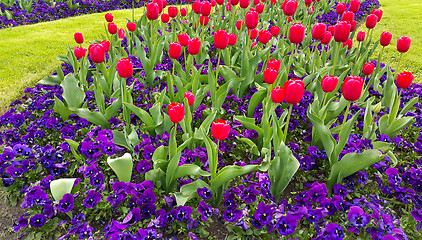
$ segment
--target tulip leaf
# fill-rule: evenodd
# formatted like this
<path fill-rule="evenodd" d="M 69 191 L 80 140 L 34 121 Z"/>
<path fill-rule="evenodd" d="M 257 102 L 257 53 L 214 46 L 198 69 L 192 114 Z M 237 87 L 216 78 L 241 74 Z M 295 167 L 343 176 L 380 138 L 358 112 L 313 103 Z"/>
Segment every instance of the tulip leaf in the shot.
<path fill-rule="evenodd" d="M 247 138 L 239 138 L 240 141 L 245 143 L 250 147 L 249 151 L 253 154 L 259 156 L 260 154 L 258 148 L 255 143 L 251 140 Z"/>
<path fill-rule="evenodd" d="M 90 122 L 94 124 L 99 125 L 103 128 L 106 129 L 110 129 L 111 125 L 108 121 L 104 116 L 104 115 L 99 112 L 91 112 L 89 109 L 85 108 L 69 108 L 69 109 L 72 113 L 76 114 L 80 117 L 85 119 Z"/>
<path fill-rule="evenodd" d="M 401 117 L 402 116 L 404 115 L 413 108 L 413 107 L 419 100 L 419 96 L 416 96 L 406 103 L 400 112 Z"/>
<path fill-rule="evenodd" d="M 177 205 L 179 206 L 183 205 L 182 206 L 191 199 L 197 197 L 197 189 L 200 188 L 206 187 L 209 189 L 210 189 L 209 185 L 203 181 L 198 179 L 198 180 L 195 181 L 191 183 L 185 185 L 181 187 L 180 192 L 174 194 L 176 199 Z"/>
<path fill-rule="evenodd" d="M 191 175 L 194 176 L 208 176 L 212 175 L 208 172 L 206 171 L 204 171 L 198 166 L 194 164 L 185 164 L 178 167 L 177 168 L 174 174 L 172 182 L 178 179 L 179 178 Z"/>
<path fill-rule="evenodd" d="M 181 153 L 183 151 L 179 150 L 173 155 L 172 157 L 170 153 L 170 161 L 167 167 L 166 176 L 166 189 L 168 190 L 175 179 L 174 175 L 175 177 L 176 170 L 180 161 Z"/>
<path fill-rule="evenodd" d="M 154 186 L 155 186 L 158 188 L 162 186 L 164 186 L 165 182 L 165 175 L 164 171 L 160 168 L 156 168 L 151 170 L 146 173 L 145 174 L 145 180 L 150 180 L 154 182 Z"/>
<path fill-rule="evenodd" d="M 113 134 L 113 141 L 114 141 L 116 145 L 122 146 L 128 149 L 132 149 L 131 148 L 128 142 L 127 138 L 123 132 L 116 130 L 112 130 Z"/>
<path fill-rule="evenodd" d="M 253 117 L 256 108 L 263 100 L 266 97 L 267 93 L 267 89 L 263 88 L 260 88 L 258 91 L 253 94 L 249 102 L 248 109 L 247 109 L 249 118 L 250 117 Z"/>
<path fill-rule="evenodd" d="M 60 84 L 63 89 L 63 93 L 62 95 L 66 102 L 68 107 L 80 107 L 85 99 L 85 92 L 78 86 L 78 82 L 74 75 L 72 74 L 67 74 L 62 83 Z"/>
<path fill-rule="evenodd" d="M 60 115 L 63 120 L 67 120 L 72 113 L 64 104 L 57 96 L 55 96 L 54 107 L 54 111 Z"/>
<path fill-rule="evenodd" d="M 71 193 L 73 187 L 76 180 L 76 178 L 61 178 L 63 179 L 59 179 L 51 181 L 50 186 L 50 188 L 53 198 L 57 201 L 61 200 L 65 194 L 70 193 Z"/>
<path fill-rule="evenodd" d="M 363 131 L 365 133 L 369 131 L 369 128 L 372 122 L 372 114 L 373 108 L 372 104 L 375 99 L 375 97 L 372 97 L 368 99 L 366 103 L 366 107 L 364 115 L 364 119 L 363 124 L 364 122 Z"/>
<path fill-rule="evenodd" d="M 222 186 L 226 186 L 230 181 L 239 176 L 258 170 L 259 165 L 248 165 L 244 166 L 232 165 L 228 165 L 230 166 L 226 166 L 217 173 L 216 177 L 212 180 L 211 185 L 211 189 L 213 193 L 220 187 Z"/>
<path fill-rule="evenodd" d="M 59 76 L 57 75 L 51 75 L 53 76 L 49 76 L 44 78 L 40 80 L 37 84 L 43 85 L 47 85 L 52 86 L 59 85 L 61 84 L 61 80 Z"/>
<path fill-rule="evenodd" d="M 360 116 L 361 110 L 360 110 L 355 114 L 354 114 L 352 118 L 345 123 L 345 124 L 340 127 L 339 138 L 338 142 L 335 148 L 335 154 L 332 158 L 332 160 L 331 164 L 337 163 L 336 162 L 341 152 L 344 148 L 348 141 L 350 134 L 352 130 L 353 125 L 356 121 L 356 119 Z"/>
<path fill-rule="evenodd" d="M 401 130 L 408 126 L 413 122 L 414 118 L 415 117 L 407 116 L 409 117 L 404 117 L 394 120 L 393 121 L 388 127 L 386 131 L 386 133 L 392 140 L 392 138 L 397 136 Z"/>
<path fill-rule="evenodd" d="M 133 165 L 132 157 L 129 153 L 125 153 L 123 156 L 116 158 L 112 159 L 108 156 L 107 162 L 108 164 L 115 173 L 120 181 L 126 182 L 130 182 L 132 173 Z"/>
<path fill-rule="evenodd" d="M 121 98 L 115 99 L 112 103 L 105 111 L 104 117 L 108 120 L 112 119 L 111 118 L 116 116 L 119 112 L 122 106 L 122 102 Z"/>
<path fill-rule="evenodd" d="M 238 121 L 248 129 L 250 130 L 251 129 L 255 130 L 258 134 L 259 135 L 258 140 L 259 141 L 258 145 L 259 147 L 262 143 L 262 141 L 264 133 L 262 129 L 256 125 L 255 124 L 255 119 L 242 116 L 234 116 L 233 120 Z"/>

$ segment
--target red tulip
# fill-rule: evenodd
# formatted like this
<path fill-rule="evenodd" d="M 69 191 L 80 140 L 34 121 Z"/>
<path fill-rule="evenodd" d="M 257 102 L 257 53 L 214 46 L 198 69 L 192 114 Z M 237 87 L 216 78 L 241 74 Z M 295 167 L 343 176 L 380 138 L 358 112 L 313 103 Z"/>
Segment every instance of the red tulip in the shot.
<path fill-rule="evenodd" d="M 360 76 L 349 76 L 344 80 L 342 88 L 343 95 L 346 100 L 351 101 L 355 101 L 359 99 L 361 95 L 363 87 L 364 82 Z"/>
<path fill-rule="evenodd" d="M 272 36 L 270 32 L 271 31 L 265 30 L 261 30 L 259 33 L 259 42 L 263 44 L 267 44 L 271 38 Z"/>
<path fill-rule="evenodd" d="M 214 7 L 216 6 L 216 0 L 211 0 L 210 2 L 213 8 Z"/>
<path fill-rule="evenodd" d="M 235 45 L 237 41 L 237 35 L 235 34 L 229 34 L 229 40 L 228 44 L 231 46 Z"/>
<path fill-rule="evenodd" d="M 351 30 L 350 31 L 352 32 L 356 29 L 357 23 L 355 20 L 352 20 L 351 23 Z"/>
<path fill-rule="evenodd" d="M 297 44 L 302 42 L 304 40 L 305 34 L 305 27 L 300 23 L 295 23 L 290 27 L 289 34 L 289 38 L 290 42 Z"/>
<path fill-rule="evenodd" d="M 350 23 L 354 18 L 354 13 L 350 11 L 345 11 L 342 16 L 341 21 L 345 21 Z"/>
<path fill-rule="evenodd" d="M 113 22 L 113 15 L 110 13 L 106 13 L 105 16 L 106 21 L 109 22 Z"/>
<path fill-rule="evenodd" d="M 178 40 L 181 46 L 185 47 L 188 46 L 188 43 L 190 39 L 188 34 L 186 33 L 181 33 L 183 34 L 178 34 Z"/>
<path fill-rule="evenodd" d="M 352 48 L 352 43 L 353 45 L 352 39 L 347 39 L 347 41 L 345 42 L 343 42 L 343 47 L 346 47 L 346 45 L 349 50 Z"/>
<path fill-rule="evenodd" d="M 337 42 L 345 42 L 348 40 L 350 32 L 350 24 L 344 21 L 339 21 L 334 27 L 334 40 Z"/>
<path fill-rule="evenodd" d="M 85 41 L 84 40 L 82 33 L 78 32 L 77 31 L 74 35 L 74 40 L 75 38 L 76 43 L 81 44 Z"/>
<path fill-rule="evenodd" d="M 222 5 L 223 5 L 225 0 L 216 0 L 217 4 Z"/>
<path fill-rule="evenodd" d="M 93 44 L 88 47 L 89 55 L 89 56 L 92 62 L 96 63 L 100 63 L 104 61 L 105 59 L 105 51 L 106 53 L 104 46 L 101 44 Z"/>
<path fill-rule="evenodd" d="M 168 105 L 168 113 L 170 120 L 174 123 L 178 123 L 183 120 L 185 113 L 184 105 L 179 103 L 172 103 Z"/>
<path fill-rule="evenodd" d="M 201 2 L 197 1 L 196 1 L 192 4 L 192 8 L 193 10 L 196 14 L 200 14 L 201 12 Z"/>
<path fill-rule="evenodd" d="M 119 29 L 118 33 L 118 37 L 119 39 L 123 39 L 125 36 L 125 31 L 122 27 L 122 29 Z"/>
<path fill-rule="evenodd" d="M 260 0 L 253 0 L 253 4 L 256 5 L 258 5 L 260 2 Z"/>
<path fill-rule="evenodd" d="M 120 59 L 116 65 L 116 68 L 118 73 L 120 77 L 125 78 L 131 77 L 133 73 L 133 66 L 129 58 L 122 58 L 124 59 Z"/>
<path fill-rule="evenodd" d="M 229 0 L 231 4 L 231 5 L 236 6 L 238 3 L 239 5 L 240 0 Z"/>
<path fill-rule="evenodd" d="M 312 37 L 317 40 L 322 40 L 324 37 L 325 33 L 327 30 L 327 26 L 323 23 L 318 23 L 314 25 L 312 29 Z"/>
<path fill-rule="evenodd" d="M 357 34 L 357 41 L 361 42 L 364 41 L 365 37 L 365 32 L 363 31 L 359 31 Z"/>
<path fill-rule="evenodd" d="M 104 41 L 106 40 L 102 41 L 99 43 L 103 46 L 106 53 L 109 51 L 111 45 L 109 41 Z"/>
<path fill-rule="evenodd" d="M 337 86 L 338 82 L 338 78 L 337 78 L 333 76 L 327 75 L 326 77 L 325 75 L 321 81 L 321 86 L 323 91 L 326 92 L 333 92 Z"/>
<path fill-rule="evenodd" d="M 389 32 L 383 32 L 380 37 L 380 44 L 385 47 L 386 46 L 388 46 L 391 42 L 392 38 L 392 34 Z"/>
<path fill-rule="evenodd" d="M 200 18 L 200 24 L 204 26 L 208 25 L 209 21 L 209 17 L 207 16 L 201 15 Z"/>
<path fill-rule="evenodd" d="M 277 70 L 270 68 L 267 67 L 264 71 L 263 77 L 265 82 L 268 84 L 273 84 L 277 78 L 278 74 Z"/>
<path fill-rule="evenodd" d="M 211 126 L 211 128 L 212 136 L 216 139 L 221 141 L 226 139 L 228 136 L 230 132 L 230 126 L 227 121 L 221 119 L 217 119 L 215 123 L 214 121 Z"/>
<path fill-rule="evenodd" d="M 171 6 L 168 8 L 168 14 L 171 18 L 175 18 L 177 16 L 178 12 L 178 11 L 177 7 Z"/>
<path fill-rule="evenodd" d="M 158 4 L 156 3 L 148 3 L 146 9 L 147 7 L 147 13 L 146 13 L 148 20 L 154 20 L 158 18 L 159 17 L 160 9 Z"/>
<path fill-rule="evenodd" d="M 176 59 L 180 57 L 181 56 L 182 48 L 180 43 L 176 42 L 172 42 L 171 44 L 170 42 L 169 49 L 169 57 L 173 59 Z"/>
<path fill-rule="evenodd" d="M 377 15 L 378 19 L 378 23 L 381 19 L 383 14 L 383 11 L 380 9 L 375 9 L 370 13 L 373 14 Z"/>
<path fill-rule="evenodd" d="M 245 24 L 248 29 L 253 29 L 257 27 L 258 23 L 258 21 L 259 17 L 257 12 L 255 11 L 250 11 L 246 13 L 245 20 Z"/>
<path fill-rule="evenodd" d="M 256 39 L 258 35 L 258 30 L 256 29 L 249 29 L 248 32 L 248 34 L 251 40 Z"/>
<path fill-rule="evenodd" d="M 396 83 L 399 88 L 402 88 L 407 89 L 411 84 L 414 78 L 413 74 L 409 72 L 403 72 L 399 74 L 398 74 L 397 78 Z"/>
<path fill-rule="evenodd" d="M 332 36 L 334 33 L 334 26 L 328 26 L 327 29 L 331 34 Z"/>
<path fill-rule="evenodd" d="M 366 75 L 368 76 L 372 74 L 374 70 L 375 66 L 373 63 L 365 63 L 363 67 L 363 68 L 362 72 Z"/>
<path fill-rule="evenodd" d="M 187 11 L 186 8 L 181 8 L 180 11 L 181 16 L 183 17 L 187 15 Z"/>
<path fill-rule="evenodd" d="M 160 0 L 162 3 L 162 8 L 164 9 L 167 5 L 167 1 L 165 0 Z M 161 11 L 160 12 L 161 14 Z"/>
<path fill-rule="evenodd" d="M 168 14 L 164 13 L 162 14 L 161 15 L 161 21 L 164 23 L 168 23 L 170 19 L 170 16 Z"/>
<path fill-rule="evenodd" d="M 271 0 L 271 5 L 275 5 L 277 2 L 277 0 Z"/>
<path fill-rule="evenodd" d="M 82 47 L 75 47 L 74 52 L 75 55 L 77 59 L 80 59 L 86 55 L 86 51 L 88 51 Z"/>
<path fill-rule="evenodd" d="M 117 25 L 113 23 L 109 23 L 107 27 L 110 34 L 116 34 L 118 30 Z"/>
<path fill-rule="evenodd" d="M 271 92 L 271 100 L 275 103 L 280 103 L 284 100 L 285 96 L 285 94 L 283 88 L 279 87 L 275 87 Z"/>
<path fill-rule="evenodd" d="M 127 25 L 128 30 L 131 32 L 137 31 L 136 30 L 136 23 L 132 22 L 128 22 Z"/>
<path fill-rule="evenodd" d="M 253 42 L 250 49 L 252 50 L 257 44 L 257 42 Z"/>
<path fill-rule="evenodd" d="M 360 4 L 360 0 L 351 0 L 349 6 L 349 11 L 351 11 L 355 13 L 357 13 L 359 10 Z"/>
<path fill-rule="evenodd" d="M 232 5 L 229 1 L 226 6 L 226 11 L 231 11 L 231 7 Z"/>
<path fill-rule="evenodd" d="M 288 103 L 292 104 L 296 104 L 300 102 L 303 96 L 305 87 L 303 81 L 302 81 L 299 79 L 290 79 L 285 83 L 283 87 L 285 94 L 285 101 Z"/>
<path fill-rule="evenodd" d="M 271 68 L 276 70 L 278 72 L 280 68 L 281 62 L 281 60 L 271 59 L 269 60 L 268 60 L 267 64 L 267 68 Z"/>
<path fill-rule="evenodd" d="M 276 26 L 272 26 L 270 30 L 272 35 L 275 37 L 277 37 L 280 33 L 280 27 Z"/>
<path fill-rule="evenodd" d="M 308 14 L 313 14 L 315 10 L 314 6 L 312 6 L 308 8 Z"/>
<path fill-rule="evenodd" d="M 184 97 L 184 98 L 188 99 L 188 103 L 190 106 L 193 105 L 195 98 L 194 94 L 191 92 L 185 92 Z"/>
<path fill-rule="evenodd" d="M 305 0 L 305 5 L 308 7 L 310 7 L 311 3 L 312 5 L 312 0 Z"/>
<path fill-rule="evenodd" d="M 240 30 L 243 24 L 244 23 L 240 20 L 238 20 L 236 24 L 236 28 L 239 30 Z"/>
<path fill-rule="evenodd" d="M 256 5 L 256 11 L 260 14 L 264 11 L 265 5 L 261 3 L 260 3 Z"/>
<path fill-rule="evenodd" d="M 201 4 L 200 13 L 204 16 L 209 16 L 211 11 L 212 6 L 210 2 L 206 1 L 203 1 Z"/>
<path fill-rule="evenodd" d="M 403 36 L 404 37 L 400 37 L 397 41 L 397 50 L 402 53 L 407 52 L 409 50 L 411 43 L 411 39 L 409 37 Z"/>
<path fill-rule="evenodd" d="M 214 33 L 214 44 L 217 49 L 221 49 L 223 50 L 228 47 L 227 46 L 229 41 L 229 37 L 227 32 L 224 30 L 220 30 L 222 29 L 218 30 Z"/>
<path fill-rule="evenodd" d="M 244 9 L 249 7 L 250 3 L 250 0 L 240 0 L 239 4 L 240 2 L 239 6 Z"/>
<path fill-rule="evenodd" d="M 286 0 L 283 8 L 283 13 L 288 16 L 293 16 L 295 14 L 298 4 L 299 3 L 295 0 Z"/>
<path fill-rule="evenodd" d="M 340 15 L 341 14 L 343 14 L 346 8 L 346 4 L 343 2 L 339 2 L 336 7 L 336 13 Z"/>
<path fill-rule="evenodd" d="M 188 42 L 188 53 L 192 55 L 197 55 L 199 53 L 201 45 L 201 41 L 197 38 L 193 38 L 195 39 L 190 39 Z"/>
<path fill-rule="evenodd" d="M 366 27 L 369 29 L 371 29 L 375 27 L 377 22 L 378 18 L 375 14 L 371 14 L 367 16 L 366 21 Z"/>
<path fill-rule="evenodd" d="M 322 44 L 327 45 L 331 42 L 332 36 L 332 35 L 330 31 L 326 31 L 326 32 L 323 39 L 321 41 Z"/>
<path fill-rule="evenodd" d="M 289 23 L 292 21 L 292 17 L 291 16 L 287 16 L 289 17 L 286 17 L 286 22 Z"/>

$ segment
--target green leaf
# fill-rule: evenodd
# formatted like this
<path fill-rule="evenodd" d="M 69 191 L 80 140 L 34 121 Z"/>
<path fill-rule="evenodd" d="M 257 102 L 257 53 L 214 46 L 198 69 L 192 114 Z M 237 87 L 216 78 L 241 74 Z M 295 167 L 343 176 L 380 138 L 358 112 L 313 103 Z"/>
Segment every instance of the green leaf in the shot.
<path fill-rule="evenodd" d="M 110 129 L 111 125 L 108 121 L 104 116 L 104 115 L 99 112 L 92 112 L 86 108 L 69 108 L 69 109 L 72 113 L 76 114 L 80 117 L 85 119 L 90 122 L 94 124 L 99 125 L 103 128 L 106 129 Z"/>
<path fill-rule="evenodd" d="M 64 79 L 61 85 L 63 89 L 63 93 L 62 95 L 66 102 L 68 107 L 80 107 L 82 104 L 85 98 L 85 93 L 82 89 L 78 87 L 78 82 L 74 75 L 72 74 L 68 74 Z"/>
<path fill-rule="evenodd" d="M 118 114 L 120 109 L 121 109 L 122 103 L 121 98 L 117 98 L 119 99 L 114 100 L 110 106 L 105 110 L 105 114 L 104 115 L 105 119 L 109 120 L 113 117 L 114 117 Z"/>
<path fill-rule="evenodd" d="M 259 127 L 255 125 L 255 120 L 254 118 L 250 118 L 242 116 L 234 116 L 234 120 L 237 121 L 238 121 L 248 129 L 252 129 L 256 131 L 258 131 L 257 132 L 259 136 L 258 139 L 259 137 L 260 144 L 262 144 L 263 135 L 264 135 L 262 128 Z"/>
<path fill-rule="evenodd" d="M 259 166 L 257 165 L 250 165 L 242 166 L 234 165 L 225 166 L 225 167 L 219 171 L 214 179 L 211 183 L 211 188 L 213 193 L 220 187 L 225 185 L 235 178 L 251 172 L 257 170 Z"/>
<path fill-rule="evenodd" d="M 51 181 L 50 185 L 50 189 L 54 199 L 57 201 L 61 200 L 65 194 L 70 193 L 71 193 L 73 186 L 76 180 L 76 178 L 61 178 L 63 179 L 59 179 Z"/>
<path fill-rule="evenodd" d="M 266 96 L 267 94 L 267 89 L 263 88 L 260 88 L 258 91 L 253 94 L 249 102 L 248 109 L 247 109 L 249 118 L 250 117 L 253 117 L 256 107 L 261 103 Z"/>
<path fill-rule="evenodd" d="M 212 174 L 208 173 L 210 172 L 204 171 L 198 166 L 194 164 L 185 164 L 176 168 L 173 178 L 172 182 L 173 181 L 177 180 L 179 178 L 191 175 L 194 176 L 209 176 Z"/>
<path fill-rule="evenodd" d="M 400 115 L 404 115 L 413 108 L 413 107 L 419 100 L 419 96 L 417 96 L 413 98 L 405 104 L 403 108 L 400 112 Z"/>
<path fill-rule="evenodd" d="M 137 116 L 138 116 L 143 123 L 148 127 L 150 128 L 156 126 L 156 125 L 153 119 L 148 112 L 130 103 L 123 102 L 123 105 L 127 107 Z"/>
<path fill-rule="evenodd" d="M 121 157 L 120 157 L 112 159 L 108 156 L 107 162 L 108 164 L 111 168 L 116 174 L 120 182 L 121 181 L 126 182 L 130 182 L 132 173 L 133 165 L 132 157 L 130 153 L 126 153 Z"/>
<path fill-rule="evenodd" d="M 255 143 L 251 140 L 247 138 L 242 138 L 244 137 L 238 139 L 241 140 L 239 141 L 246 143 L 251 148 L 249 149 L 252 154 L 259 156 L 260 154 L 258 148 Z"/>
<path fill-rule="evenodd" d="M 129 144 L 125 135 L 125 134 L 117 130 L 112 130 L 113 134 L 113 139 L 116 145 L 122 146 L 128 148 L 126 149 L 131 149 L 130 144 Z"/>
<path fill-rule="evenodd" d="M 353 125 L 356 121 L 357 117 L 360 116 L 361 109 L 355 114 L 354 114 L 352 118 L 345 123 L 345 124 L 341 126 L 339 136 L 339 140 L 335 148 L 335 156 L 333 156 L 333 161 L 337 161 L 338 158 L 341 152 L 344 148 L 346 144 L 348 141 Z M 334 163 L 336 162 L 331 162 Z"/>
<path fill-rule="evenodd" d="M 414 117 L 409 116 L 407 117 L 403 117 L 399 119 L 393 120 L 393 121 L 388 127 L 386 131 L 386 134 L 391 138 L 396 137 L 402 129 L 403 129 L 411 124 L 414 119 Z"/>
<path fill-rule="evenodd" d="M 54 107 L 54 111 L 60 115 L 63 120 L 67 120 L 72 113 L 64 104 L 57 96 L 55 96 Z"/>
<path fill-rule="evenodd" d="M 53 76 L 49 76 L 44 78 L 40 80 L 37 84 L 44 85 L 54 86 L 55 85 L 59 85 L 61 84 L 61 80 L 59 76 L 57 75 L 51 75 Z"/>
<path fill-rule="evenodd" d="M 160 168 L 156 168 L 158 169 L 153 169 L 145 173 L 145 180 L 150 180 L 154 182 L 154 186 L 159 187 L 164 186 L 165 182 L 165 175 L 164 171 Z"/>
<path fill-rule="evenodd" d="M 174 194 L 176 199 L 177 204 L 178 206 L 182 205 L 182 206 L 191 199 L 195 197 L 197 197 L 197 189 L 200 188 L 206 187 L 210 190 L 210 186 L 206 183 L 203 181 L 198 179 L 198 180 L 195 181 L 191 183 L 185 185 L 181 187 L 180 192 Z"/>

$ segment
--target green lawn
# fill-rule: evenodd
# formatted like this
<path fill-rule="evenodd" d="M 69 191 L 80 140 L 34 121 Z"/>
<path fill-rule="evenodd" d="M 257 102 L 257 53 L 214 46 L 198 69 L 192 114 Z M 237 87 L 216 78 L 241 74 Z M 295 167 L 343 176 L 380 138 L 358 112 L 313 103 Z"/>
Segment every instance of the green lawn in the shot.
<path fill-rule="evenodd" d="M 68 44 L 73 48 L 76 44 L 73 38 L 74 32 L 82 32 L 85 40 L 83 47 L 88 48 L 88 42 L 97 39 L 101 39 L 100 36 L 105 34 L 104 29 L 104 25 L 105 21 L 104 17 L 105 13 L 97 13 L 48 22 L 5 29 L 0 29 L 0 108 L 3 108 L 19 97 L 23 92 L 24 88 L 32 86 L 39 80 L 53 72 L 60 63 L 55 57 L 66 53 Z M 114 22 L 121 28 L 126 26 L 126 18 L 132 16 L 132 10 L 123 10 L 111 11 L 114 17 Z M 139 19 L 143 11 L 143 8 L 135 9 L 135 18 Z"/>
<path fill-rule="evenodd" d="M 393 37 L 391 45 L 386 47 L 384 53 L 383 62 L 387 63 L 393 61 L 392 67 L 400 72 L 403 71 L 409 71 L 414 74 L 416 82 L 422 82 L 422 63 L 421 59 L 422 55 L 422 0 L 380 0 L 381 8 L 384 11 L 382 19 L 375 28 L 373 34 L 373 39 L 379 40 L 380 34 L 384 31 L 388 31 L 392 33 Z M 409 36 L 412 40 L 410 50 L 402 56 L 399 66 L 397 66 L 397 61 L 399 54 L 396 48 L 397 39 L 402 36 Z M 364 23 L 359 30 L 367 31 Z M 378 52 L 373 57 L 374 61 L 378 56 Z"/>

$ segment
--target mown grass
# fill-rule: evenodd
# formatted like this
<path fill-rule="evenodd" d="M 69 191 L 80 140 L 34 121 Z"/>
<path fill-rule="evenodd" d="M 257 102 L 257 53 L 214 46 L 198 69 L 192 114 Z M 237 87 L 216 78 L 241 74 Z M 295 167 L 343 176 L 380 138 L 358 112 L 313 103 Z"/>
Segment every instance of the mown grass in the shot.
<path fill-rule="evenodd" d="M 392 33 L 393 37 L 390 45 L 385 48 L 382 62 L 387 63 L 392 62 L 392 67 L 399 72 L 405 71 L 409 71 L 413 73 L 415 77 L 414 82 L 422 82 L 422 16 L 422 0 L 380 0 L 381 8 L 384 13 L 382 19 L 376 26 L 372 35 L 373 39 L 378 40 L 380 35 L 384 30 Z M 399 38 L 403 36 L 407 36 L 410 37 L 412 41 L 410 49 L 407 53 L 403 54 L 399 64 L 397 64 L 399 56 L 396 46 L 398 37 Z M 373 61 L 377 58 L 381 48 L 381 45 L 373 56 Z M 359 30 L 366 31 L 367 33 L 368 30 L 363 22 Z"/>
<path fill-rule="evenodd" d="M 0 29 L 0 109 L 8 106 L 10 102 L 22 95 L 24 89 L 34 85 L 37 81 L 50 74 L 55 70 L 60 63 L 56 57 L 67 52 L 67 46 L 69 45 L 73 48 L 76 44 L 73 38 L 74 32 L 82 32 L 85 40 L 83 46 L 87 49 L 89 41 L 101 39 L 101 35 L 105 34 L 104 25 L 105 21 L 104 16 L 105 13 L 96 13 L 49 22 L 4 29 Z M 132 18 L 132 9 L 122 10 L 111 11 L 114 17 L 114 22 L 121 28 L 126 26 L 126 18 Z M 135 19 L 139 19 L 145 8 L 135 9 Z"/>

